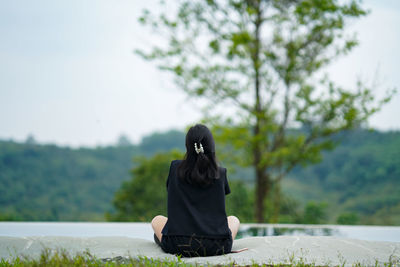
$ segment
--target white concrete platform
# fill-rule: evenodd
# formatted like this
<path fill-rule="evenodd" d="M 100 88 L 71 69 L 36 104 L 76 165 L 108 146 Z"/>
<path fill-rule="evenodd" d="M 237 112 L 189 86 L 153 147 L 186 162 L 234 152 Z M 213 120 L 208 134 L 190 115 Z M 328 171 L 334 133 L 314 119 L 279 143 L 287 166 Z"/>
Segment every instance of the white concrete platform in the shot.
<path fill-rule="evenodd" d="M 274 236 L 272 237 L 253 237 L 236 240 L 232 249 L 236 250 L 247 247 L 247 251 L 220 256 L 188 258 L 181 258 L 186 262 L 196 264 L 227 264 L 234 263 L 238 265 L 249 265 L 254 263 L 263 264 L 287 264 L 291 262 L 302 262 L 322 266 L 351 266 L 357 263 L 368 266 L 382 265 L 389 262 L 400 267 L 400 242 L 389 242 L 367 241 L 334 237 L 318 236 Z M 9 237 L 1 236 L 0 241 L 0 258 L 11 259 L 17 256 L 25 256 L 36 258 L 46 248 L 53 250 L 62 249 L 66 251 L 71 255 L 88 251 L 98 258 L 114 258 L 118 256 L 129 256 L 134 258 L 141 256 L 158 259 L 176 259 L 175 255 L 165 254 L 154 242 L 142 239 L 123 237 L 58 237 L 52 236 L 30 237 Z"/>

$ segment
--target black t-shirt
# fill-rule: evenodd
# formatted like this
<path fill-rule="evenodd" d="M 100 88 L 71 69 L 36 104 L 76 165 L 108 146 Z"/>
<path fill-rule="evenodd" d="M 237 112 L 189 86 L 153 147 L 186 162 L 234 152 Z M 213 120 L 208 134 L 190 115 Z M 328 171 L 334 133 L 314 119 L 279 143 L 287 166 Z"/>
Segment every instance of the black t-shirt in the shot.
<path fill-rule="evenodd" d="M 212 184 L 206 187 L 201 187 L 194 184 L 190 184 L 178 178 L 177 173 L 177 168 L 181 161 L 177 160 L 171 162 L 170 170 L 167 181 L 168 201 L 168 220 L 161 234 L 172 236 L 176 235 L 181 236 L 191 236 L 193 235 L 214 238 L 230 237 L 231 233 L 228 227 L 227 218 L 225 208 L 225 195 L 230 193 L 230 189 L 228 183 L 226 175 L 226 169 L 219 167 L 219 178 L 214 180 Z"/>

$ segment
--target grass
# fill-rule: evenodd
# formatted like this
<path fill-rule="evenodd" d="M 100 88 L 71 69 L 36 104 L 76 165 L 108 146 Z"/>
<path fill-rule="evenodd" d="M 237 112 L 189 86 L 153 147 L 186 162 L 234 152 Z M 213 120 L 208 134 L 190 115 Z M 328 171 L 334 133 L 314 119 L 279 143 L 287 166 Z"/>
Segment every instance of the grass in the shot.
<path fill-rule="evenodd" d="M 69 266 L 104 267 L 124 266 L 139 267 L 198 267 L 202 265 L 186 263 L 178 256 L 176 260 L 166 259 L 155 259 L 144 257 L 140 257 L 136 258 L 119 256 L 114 258 L 110 258 L 100 259 L 95 257 L 88 251 L 72 256 L 65 251 L 61 250 L 53 252 L 49 249 L 44 249 L 41 254 L 40 257 L 35 259 L 27 257 L 17 257 L 10 260 L 0 259 L 0 267 L 7 267 L 11 266 L 20 267 L 30 266 L 34 267 L 38 266 L 53 267 Z M 316 267 L 316 264 L 306 264 L 301 260 L 295 263 L 292 256 L 288 260 L 289 264 L 266 264 L 260 265 L 255 263 L 247 266 L 239 266 L 233 262 L 226 265 L 208 265 L 215 267 L 285 267 Z M 382 265 L 376 262 L 375 266 L 393 267 L 398 266 L 397 263 L 386 263 Z M 354 267 L 361 267 L 361 264 L 355 264 Z"/>

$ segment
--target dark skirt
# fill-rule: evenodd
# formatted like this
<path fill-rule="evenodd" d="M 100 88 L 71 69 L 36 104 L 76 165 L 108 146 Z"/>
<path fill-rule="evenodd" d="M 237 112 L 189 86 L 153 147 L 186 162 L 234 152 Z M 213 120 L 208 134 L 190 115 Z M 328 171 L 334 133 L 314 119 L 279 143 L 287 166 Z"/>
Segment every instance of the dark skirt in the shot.
<path fill-rule="evenodd" d="M 163 235 L 160 243 L 158 239 L 155 235 L 155 240 L 160 246 L 164 252 L 172 254 L 180 255 L 184 257 L 214 256 L 219 255 L 230 253 L 232 248 L 232 237 L 215 238 L 199 237 L 194 235 L 192 236 L 179 236 Z"/>

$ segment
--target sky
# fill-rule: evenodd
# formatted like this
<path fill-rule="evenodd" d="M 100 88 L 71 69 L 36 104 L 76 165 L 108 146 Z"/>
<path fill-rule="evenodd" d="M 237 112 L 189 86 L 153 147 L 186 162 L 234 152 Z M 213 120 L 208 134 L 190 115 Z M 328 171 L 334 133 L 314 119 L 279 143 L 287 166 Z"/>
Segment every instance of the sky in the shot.
<path fill-rule="evenodd" d="M 36 141 L 74 147 L 107 145 L 115 143 L 120 135 L 124 134 L 134 142 L 139 142 L 142 137 L 156 131 L 164 131 L 175 128 L 180 130 L 202 118 L 199 105 L 175 86 L 170 75 L 158 70 L 155 63 L 145 61 L 133 53 L 136 48 L 150 46 L 155 39 L 151 32 L 136 22 L 143 8 L 156 9 L 158 1 L 154 0 L 141 1 L 137 0 L 72 0 L 64 1 L 42 0 L 35 1 L 25 0 L 0 0 L 0 140 L 24 141 L 28 135 L 33 135 Z M 328 70 L 331 78 L 339 84 L 352 86 L 358 77 L 371 82 L 377 78 L 378 82 L 377 96 L 383 96 L 386 89 L 396 87 L 400 90 L 400 48 L 400 0 L 365 0 L 363 5 L 372 11 L 369 15 L 351 24 L 350 30 L 358 33 L 360 44 L 351 54 L 335 62 Z M 400 95 L 398 92 L 390 103 L 370 119 L 370 126 L 382 130 L 400 130 Z"/>

